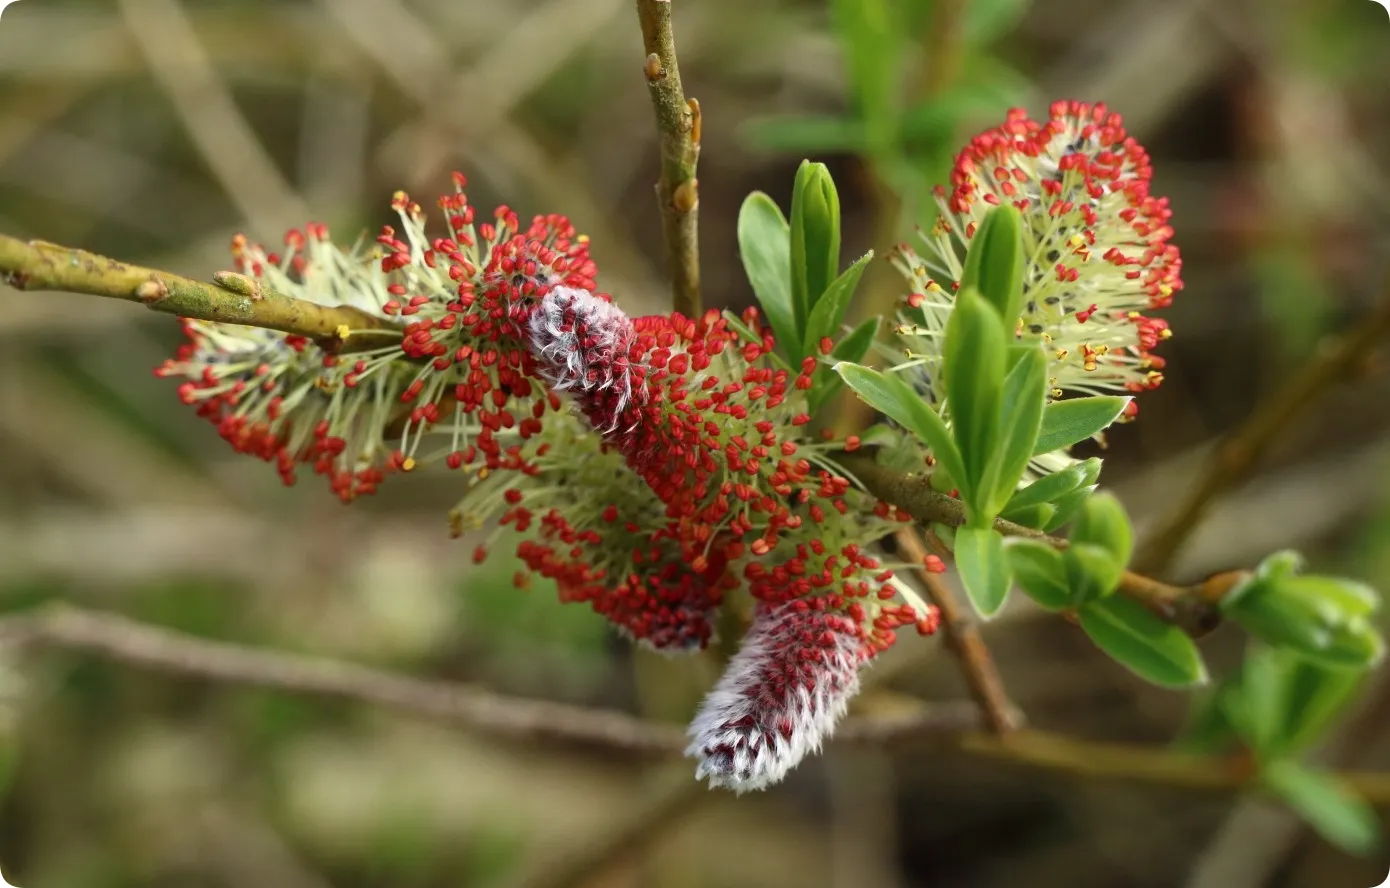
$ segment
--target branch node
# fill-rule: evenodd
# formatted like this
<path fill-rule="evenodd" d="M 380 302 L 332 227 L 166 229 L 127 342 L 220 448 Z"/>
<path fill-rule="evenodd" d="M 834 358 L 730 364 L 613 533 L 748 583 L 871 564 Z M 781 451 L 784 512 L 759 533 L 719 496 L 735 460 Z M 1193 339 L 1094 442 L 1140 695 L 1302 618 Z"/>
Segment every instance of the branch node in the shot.
<path fill-rule="evenodd" d="M 698 205 L 698 180 L 692 178 L 683 182 L 676 188 L 672 198 L 672 202 L 675 209 L 682 214 L 691 213 Z"/>
<path fill-rule="evenodd" d="M 167 286 L 157 278 L 151 278 L 138 285 L 135 294 L 140 301 L 147 306 L 151 306 L 169 297 L 169 291 Z"/>
<path fill-rule="evenodd" d="M 666 77 L 666 72 L 661 63 L 660 56 L 654 52 L 647 56 L 644 66 L 644 73 L 649 83 L 654 83 Z"/>
<path fill-rule="evenodd" d="M 259 301 L 265 298 L 264 292 L 259 282 L 252 278 L 236 272 L 220 271 L 213 274 L 213 280 L 218 286 L 235 293 L 248 297 L 254 301 Z"/>

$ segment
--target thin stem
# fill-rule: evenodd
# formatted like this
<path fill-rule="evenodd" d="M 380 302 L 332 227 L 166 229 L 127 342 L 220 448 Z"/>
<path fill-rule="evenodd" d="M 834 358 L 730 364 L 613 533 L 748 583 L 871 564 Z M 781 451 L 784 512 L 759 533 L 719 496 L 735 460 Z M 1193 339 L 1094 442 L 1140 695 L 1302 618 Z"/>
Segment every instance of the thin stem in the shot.
<path fill-rule="evenodd" d="M 511 698 L 461 684 L 418 679 L 324 658 L 264 650 L 238 644 L 205 639 L 147 625 L 119 616 L 53 605 L 28 614 L 0 619 L 0 643 L 82 651 L 113 661 L 176 674 L 291 693 L 362 702 L 452 722 L 518 740 L 558 740 L 624 750 L 629 753 L 659 757 L 680 756 L 686 741 L 680 728 L 623 714 L 544 701 Z M 969 753 L 986 755 L 1040 769 L 1093 778 L 1107 778 L 1192 788 L 1233 789 L 1246 785 L 1251 775 L 1248 759 L 1240 757 L 1197 757 L 1141 746 L 1095 743 L 1027 729 L 1001 735 L 981 731 L 978 707 L 965 703 L 923 703 L 915 700 L 890 712 L 853 716 L 836 733 L 840 741 L 878 745 L 933 740 L 950 743 Z M 1370 803 L 1390 806 L 1390 775 L 1379 773 L 1344 773 L 1339 776 Z M 658 807 L 670 813 L 680 800 L 659 792 L 670 807 L 658 802 Z M 693 793 L 674 793 L 687 801 Z"/>
<path fill-rule="evenodd" d="M 1141 604 L 1165 620 L 1196 636 L 1208 633 L 1220 623 L 1218 604 L 1222 595 L 1231 587 L 1235 574 L 1220 574 L 1194 586 L 1176 586 L 1127 570 L 1121 578 L 1118 591 Z M 841 453 L 837 460 L 876 497 L 903 509 L 917 521 L 958 527 L 966 521 L 962 502 L 931 488 L 927 475 L 905 474 L 879 465 L 871 452 Z M 1067 540 L 999 518 L 994 525 L 1003 534 L 1039 540 L 1060 549 L 1068 545 Z"/>
<path fill-rule="evenodd" d="M 1327 389 L 1355 375 L 1369 352 L 1382 338 L 1390 337 L 1390 278 L 1374 310 L 1351 329 L 1334 340 L 1300 369 L 1289 385 L 1281 386 L 1253 410 L 1247 421 L 1223 440 L 1171 513 L 1161 523 L 1133 560 L 1137 568 L 1150 573 L 1163 569 L 1193 534 L 1217 498 L 1247 481 L 1255 471 L 1268 448 L 1285 437 L 1290 426 Z"/>
<path fill-rule="evenodd" d="M 635 0 L 647 56 L 644 70 L 656 115 L 661 163 L 661 173 L 656 188 L 664 238 L 669 256 L 675 310 L 689 317 L 698 317 L 702 311 L 700 283 L 698 237 L 698 181 L 696 177 L 700 144 L 701 122 L 699 103 L 685 96 L 681 82 L 671 24 L 672 0 Z"/>
<path fill-rule="evenodd" d="M 1009 699 L 991 655 L 968 609 L 960 604 L 952 588 L 937 575 L 921 567 L 918 572 L 928 597 L 938 610 L 945 640 L 954 653 L 971 694 L 979 706 L 990 729 L 999 735 L 1011 732 L 1021 726 L 1021 714 Z M 928 553 L 917 531 L 908 527 L 895 536 L 900 550 L 908 560 L 922 566 Z"/>
<path fill-rule="evenodd" d="M 256 326 L 304 336 L 335 352 L 364 350 L 399 341 L 401 333 L 388 322 L 349 306 L 325 306 L 277 293 L 240 274 L 218 273 L 215 283 L 201 282 L 170 273 L 132 265 L 85 251 L 36 240 L 27 242 L 0 234 L 0 281 L 22 291 L 57 290 L 94 295 L 140 303 L 153 310 L 199 320 Z"/>

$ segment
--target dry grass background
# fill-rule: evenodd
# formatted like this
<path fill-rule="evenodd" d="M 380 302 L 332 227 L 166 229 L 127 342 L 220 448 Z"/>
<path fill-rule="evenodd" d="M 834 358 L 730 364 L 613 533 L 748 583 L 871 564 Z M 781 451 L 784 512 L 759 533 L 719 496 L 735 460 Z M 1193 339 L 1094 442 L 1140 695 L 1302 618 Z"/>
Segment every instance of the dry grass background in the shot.
<path fill-rule="evenodd" d="M 1373 886 L 1390 861 L 1345 859 L 1281 813 L 1224 797 L 1047 776 L 923 744 L 890 752 L 831 748 L 777 790 L 748 799 L 688 792 L 651 810 L 644 799 L 669 776 L 609 754 L 503 743 L 388 713 L 145 674 L 71 655 L 7 660 L 0 672 L 0 863 L 25 888 L 587 885 L 617 888 L 1008 886 Z M 628 0 L 22 0 L 0 21 L 0 232 L 67 243 L 200 277 L 225 266 L 235 230 L 268 240 L 311 217 L 343 234 L 387 222 L 389 194 L 401 186 L 423 198 L 447 188 L 450 169 L 467 171 L 475 203 L 568 214 L 590 235 L 604 286 L 640 312 L 667 302 L 655 201 L 656 148 L 636 20 Z M 328 654 L 527 695 L 622 707 L 681 721 L 709 679 L 708 664 L 657 662 L 609 638 L 596 617 L 556 605 L 547 590 L 512 591 L 507 563 L 471 568 L 468 543 L 449 540 L 443 515 L 456 493 L 424 477 L 392 482 L 377 499 L 344 509 L 310 481 L 287 492 L 266 467 L 232 455 L 149 373 L 179 338 L 171 320 L 98 299 L 0 292 L 0 608 L 60 597 L 205 635 Z M 995 50 L 1021 73 L 1031 106 L 1059 96 L 1111 102 L 1155 155 L 1157 192 L 1171 194 L 1188 287 L 1172 309 L 1166 385 L 1143 398 L 1143 420 L 1114 434 L 1106 474 L 1142 526 L 1170 506 L 1215 440 L 1376 295 L 1390 247 L 1390 20 L 1366 0 L 1037 0 Z M 751 297 L 735 252 L 734 219 L 744 194 L 759 187 L 785 202 L 798 154 L 757 150 L 747 125 L 766 113 L 837 110 L 848 103 L 837 44 L 821 0 L 676 0 L 677 37 L 686 89 L 705 109 L 700 179 L 705 292 L 709 304 L 743 306 Z M 1295 545 L 1321 565 L 1390 588 L 1390 377 L 1383 354 L 1356 384 L 1330 393 L 1276 449 L 1256 480 L 1224 500 L 1170 573 L 1185 580 Z M 1039 726 L 1091 737 L 1165 742 L 1182 724 L 1184 700 L 1132 682 L 1065 625 L 1021 608 L 985 630 L 1014 696 Z M 1390 688 L 1378 686 L 1328 754 L 1348 766 L 1390 768 Z M 855 156 L 833 156 L 851 249 L 881 246 L 882 210 L 868 167 Z M 911 643 L 893 684 L 933 700 L 964 693 L 934 642 Z M 566 862 L 617 838 L 612 864 L 576 883 Z M 1221 633 L 1203 645 L 1217 666 L 1237 657 L 1236 639 Z"/>

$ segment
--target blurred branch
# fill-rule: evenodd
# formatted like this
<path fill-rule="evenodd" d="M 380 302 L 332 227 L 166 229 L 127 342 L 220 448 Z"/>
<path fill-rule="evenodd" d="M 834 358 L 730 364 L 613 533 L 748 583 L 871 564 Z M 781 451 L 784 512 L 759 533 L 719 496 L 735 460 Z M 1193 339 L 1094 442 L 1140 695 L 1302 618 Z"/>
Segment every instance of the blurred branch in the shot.
<path fill-rule="evenodd" d="M 637 0 L 636 5 L 647 56 L 644 68 L 657 118 L 661 164 L 661 173 L 657 188 L 664 237 L 669 255 L 675 310 L 689 317 L 698 317 L 702 312 L 701 302 L 698 240 L 698 184 L 696 173 L 701 137 L 701 119 L 698 101 L 686 98 L 681 84 L 671 23 L 672 0 Z"/>
<path fill-rule="evenodd" d="M 257 326 L 312 338 L 329 350 L 349 351 L 378 346 L 399 339 L 399 332 L 384 321 L 350 306 L 325 306 L 277 293 L 242 275 L 223 272 L 214 276 L 215 283 L 205 283 L 165 272 L 127 264 L 99 255 L 38 240 L 26 242 L 0 234 L 0 280 L 19 290 L 55 290 L 101 296 L 140 303 L 153 310 L 206 321 Z"/>
<path fill-rule="evenodd" d="M 1120 580 L 1119 592 L 1141 604 L 1161 618 L 1195 636 L 1207 634 L 1221 622 L 1217 604 L 1239 576 L 1238 572 L 1221 573 L 1193 586 L 1174 586 L 1132 571 L 1126 571 Z M 919 522 L 933 522 L 955 527 L 965 523 L 964 507 L 962 502 L 931 488 L 927 475 L 904 474 L 878 464 L 872 453 L 859 452 L 851 454 L 842 453 L 837 457 L 840 464 L 855 477 L 876 497 L 901 508 Z M 1060 549 L 1066 548 L 1068 540 L 1050 536 L 1040 531 L 999 518 L 994 527 L 1005 535 L 1025 537 L 1041 541 Z"/>
<path fill-rule="evenodd" d="M 460 723 L 516 739 L 561 739 L 649 754 L 678 754 L 684 746 L 684 734 L 678 727 L 639 720 L 629 716 L 552 702 L 503 697 L 466 685 L 413 678 L 311 655 L 284 653 L 202 638 L 146 625 L 117 615 L 59 606 L 0 620 L 0 641 L 87 652 L 110 660 L 185 675 L 288 692 L 357 701 Z"/>
<path fill-rule="evenodd" d="M 315 656 L 275 652 L 152 627 L 121 616 L 58 606 L 0 619 L 0 643 L 84 651 L 114 661 L 178 674 L 281 691 L 369 703 L 405 712 L 444 719 L 513 739 L 578 742 L 658 756 L 679 755 L 686 742 L 681 728 L 626 715 L 553 702 L 508 697 L 456 683 L 418 679 Z M 1251 777 L 1248 759 L 1191 756 L 1145 747 L 1089 742 L 1029 729 L 999 736 L 978 730 L 979 720 L 973 706 L 911 702 L 906 711 L 891 715 L 855 716 L 837 732 L 841 740 L 862 743 L 908 742 L 934 737 L 955 743 L 964 751 L 1083 777 L 1108 778 L 1189 788 L 1236 789 Z M 1340 778 L 1372 804 L 1390 805 L 1390 773 L 1341 773 Z"/>
<path fill-rule="evenodd" d="M 1253 474 L 1266 450 L 1285 435 L 1296 419 L 1327 389 L 1355 375 L 1379 340 L 1390 336 L 1390 278 L 1386 282 L 1381 298 L 1370 314 L 1357 322 L 1355 327 L 1329 343 L 1320 354 L 1301 368 L 1289 384 L 1278 387 L 1257 407 L 1246 421 L 1220 444 L 1170 515 L 1164 519 L 1133 560 L 1138 570 L 1156 571 L 1165 567 L 1197 528 L 1216 498 L 1243 483 Z"/>
<path fill-rule="evenodd" d="M 953 590 L 936 574 L 922 568 L 917 572 L 930 601 L 938 610 L 946 643 L 953 650 L 968 687 L 981 710 L 990 729 L 1001 734 L 1017 729 L 1022 721 L 1021 714 L 1009 699 L 993 660 L 969 611 L 961 606 Z M 917 531 L 907 527 L 896 534 L 896 541 L 906 560 L 916 565 L 923 565 L 928 553 Z"/>
<path fill-rule="evenodd" d="M 178 0 L 121 0 L 121 8 L 131 33 L 157 82 L 168 96 L 196 146 L 243 217 L 257 230 L 274 231 L 308 220 L 310 212 L 281 173 L 218 75 L 189 17 Z"/>

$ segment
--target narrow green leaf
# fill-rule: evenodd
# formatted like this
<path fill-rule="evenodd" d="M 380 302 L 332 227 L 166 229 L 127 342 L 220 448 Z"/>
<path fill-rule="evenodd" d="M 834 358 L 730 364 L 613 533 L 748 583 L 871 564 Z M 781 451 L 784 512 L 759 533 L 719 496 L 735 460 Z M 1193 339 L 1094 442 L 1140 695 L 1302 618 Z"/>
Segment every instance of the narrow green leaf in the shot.
<path fill-rule="evenodd" d="M 1224 688 L 1213 692 L 1194 695 L 1188 721 L 1175 745 L 1180 752 L 1196 755 L 1222 755 L 1236 748 L 1238 739 L 1221 704 Z"/>
<path fill-rule="evenodd" d="M 1099 648 L 1140 677 L 1164 687 L 1182 688 L 1204 683 L 1207 679 L 1206 669 L 1192 639 L 1180 630 L 1164 623 L 1140 605 L 1122 597 L 1112 596 L 1087 603 L 1079 612 L 1080 624 L 1087 635 Z"/>
<path fill-rule="evenodd" d="M 1056 499 L 1052 503 L 1056 511 L 1054 515 L 1044 530 L 1051 533 L 1069 522 L 1081 508 L 1096 489 L 1095 485 L 1088 485 Z"/>
<path fill-rule="evenodd" d="M 1056 512 L 1055 506 L 1047 503 L 1040 503 L 1018 507 L 1007 505 L 998 517 L 1037 530 L 1041 530 L 1049 524 Z"/>
<path fill-rule="evenodd" d="M 1066 494 L 1075 490 L 1086 482 L 1087 468 L 1086 463 L 1078 463 L 1038 479 L 1013 493 L 1007 505 L 1008 509 L 1030 506 L 1041 503 L 1049 503 Z"/>
<path fill-rule="evenodd" d="M 1080 604 L 1109 595 L 1116 589 L 1124 570 L 1124 563 L 1117 560 L 1109 550 L 1094 544 L 1073 542 L 1062 554 L 1074 604 Z"/>
<path fill-rule="evenodd" d="M 1301 753 L 1318 740 L 1330 725 L 1346 708 L 1363 684 L 1366 673 L 1361 670 L 1328 667 L 1301 657 L 1287 657 L 1292 661 L 1285 676 L 1287 702 L 1285 712 L 1286 719 L 1282 731 L 1282 750 L 1290 754 Z"/>
<path fill-rule="evenodd" d="M 879 319 L 876 315 L 867 319 L 838 342 L 832 352 L 832 357 L 837 360 L 857 363 L 861 362 L 872 346 L 873 341 L 877 334 L 879 326 Z"/>
<path fill-rule="evenodd" d="M 1292 659 L 1282 655 L 1280 650 L 1254 642 L 1248 647 L 1245 660 L 1222 701 L 1228 719 L 1249 748 L 1261 759 L 1268 760 L 1279 753 L 1285 726 L 1288 701 L 1288 677 Z"/>
<path fill-rule="evenodd" d="M 1035 445 L 1034 454 L 1039 455 L 1067 447 L 1089 438 L 1108 427 L 1118 418 L 1130 401 L 1129 397 L 1109 396 L 1095 396 L 1064 400 L 1051 403 L 1045 410 L 1041 430 Z"/>
<path fill-rule="evenodd" d="M 1041 542 L 1024 538 L 1011 538 L 1006 543 L 1005 550 L 1015 582 L 1027 595 L 1044 608 L 1055 611 L 1069 607 L 1072 602 L 1061 551 Z"/>
<path fill-rule="evenodd" d="M 1366 668 L 1378 662 L 1384 656 L 1384 641 L 1373 625 L 1363 616 L 1346 613 L 1310 591 L 1310 587 L 1299 582 L 1306 578 L 1277 573 L 1274 579 L 1254 578 L 1224 600 L 1221 606 L 1224 613 L 1254 635 L 1272 645 L 1286 646 L 1327 665 L 1351 668 Z"/>
<path fill-rule="evenodd" d="M 993 456 L 1001 422 L 999 414 L 1005 371 L 1007 340 L 998 312 L 973 289 L 963 289 L 957 294 L 955 307 L 947 323 L 944 351 L 944 380 L 954 436 L 965 468 L 964 476 L 957 475 L 962 497 L 980 520 L 990 519 L 985 501 L 990 494 L 981 488 L 985 472 Z"/>
<path fill-rule="evenodd" d="M 1368 616 L 1378 610 L 1380 602 L 1378 593 L 1371 586 L 1348 579 L 1321 575 L 1286 576 L 1279 580 L 1280 585 L 1327 607 L 1330 612 L 1347 617 Z"/>
<path fill-rule="evenodd" d="M 998 514 L 1013 496 L 1032 456 L 1034 443 L 1039 431 L 1047 394 L 1047 361 L 1041 347 L 1033 346 L 1016 351 L 1017 360 L 1006 376 L 1002 388 L 1000 437 L 982 483 L 989 498 L 983 508 L 991 514 Z"/>
<path fill-rule="evenodd" d="M 792 298 L 798 332 L 798 341 L 803 341 L 812 308 L 838 274 L 840 246 L 840 214 L 838 196 L 828 170 L 823 164 L 803 160 L 795 180 L 790 219 Z"/>
<path fill-rule="evenodd" d="M 1108 551 L 1121 566 L 1128 563 L 1132 551 L 1133 533 L 1128 516 L 1118 499 L 1108 492 L 1100 492 L 1088 498 L 1069 536 L 1073 543 L 1092 543 Z"/>
<path fill-rule="evenodd" d="M 798 362 L 803 356 L 797 353 L 800 339 L 794 313 L 791 294 L 789 225 L 774 201 L 763 192 L 754 192 L 745 199 L 738 216 L 737 233 L 741 257 L 746 274 L 779 345 L 787 356 Z"/>
<path fill-rule="evenodd" d="M 948 430 L 940 418 L 909 385 L 897 378 L 857 364 L 838 362 L 833 368 L 851 389 L 864 401 L 918 436 L 931 450 L 939 465 L 960 483 L 963 472 L 961 458 Z"/>
<path fill-rule="evenodd" d="M 1001 205 L 988 211 L 970 241 L 960 283 L 960 289 L 975 288 L 997 311 L 1006 330 L 1012 334 L 1017 324 L 1023 304 L 1023 278 L 1025 259 L 1023 252 L 1023 219 L 1016 207 Z"/>
<path fill-rule="evenodd" d="M 1295 811 L 1329 842 L 1352 854 L 1368 855 L 1380 845 L 1379 823 L 1374 811 L 1332 776 L 1310 770 L 1291 760 L 1283 760 L 1269 764 L 1261 773 L 1261 785 Z"/>
<path fill-rule="evenodd" d="M 804 355 L 813 355 L 818 353 L 821 338 L 833 338 L 839 330 L 846 312 L 866 266 L 873 256 L 872 250 L 860 258 L 831 283 L 812 309 L 807 323 L 802 345 Z"/>
<path fill-rule="evenodd" d="M 987 618 L 997 613 L 1006 600 L 1011 581 L 1009 561 L 1005 553 L 1003 537 L 991 528 L 959 527 L 955 536 L 955 556 L 957 568 L 967 595 L 980 615 Z"/>
<path fill-rule="evenodd" d="M 875 316 L 867 319 L 838 342 L 832 350 L 830 357 L 836 361 L 861 362 L 871 348 L 879 326 L 879 318 Z M 808 412 L 814 416 L 822 405 L 837 393 L 842 385 L 842 381 L 829 364 L 822 363 L 814 371 L 812 389 L 807 394 Z"/>

